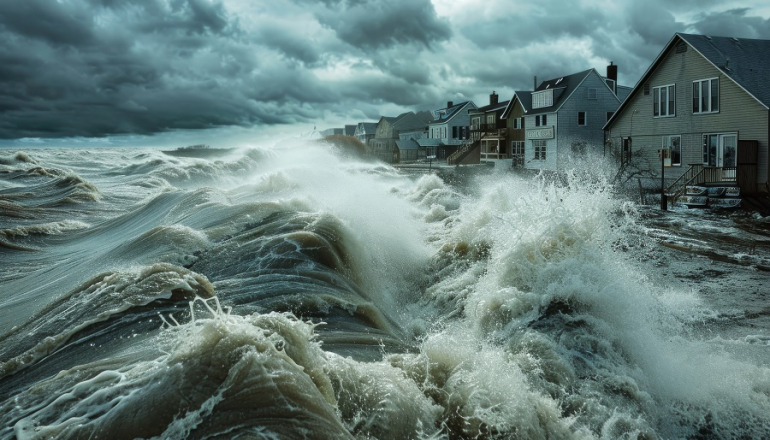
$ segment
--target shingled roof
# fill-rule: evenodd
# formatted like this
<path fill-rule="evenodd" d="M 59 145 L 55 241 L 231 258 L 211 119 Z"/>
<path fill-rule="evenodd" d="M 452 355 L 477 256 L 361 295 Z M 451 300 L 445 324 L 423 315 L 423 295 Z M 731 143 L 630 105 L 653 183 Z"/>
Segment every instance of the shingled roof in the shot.
<path fill-rule="evenodd" d="M 640 87 L 662 62 L 668 52 L 682 40 L 702 56 L 722 73 L 733 81 L 766 108 L 770 109 L 770 88 L 768 82 L 770 73 L 770 40 L 763 40 L 676 33 L 667 44 L 640 79 L 628 97 L 623 102 L 620 107 L 605 125 L 605 129 L 611 125 L 624 108 L 631 101 L 631 97 L 639 91 Z"/>

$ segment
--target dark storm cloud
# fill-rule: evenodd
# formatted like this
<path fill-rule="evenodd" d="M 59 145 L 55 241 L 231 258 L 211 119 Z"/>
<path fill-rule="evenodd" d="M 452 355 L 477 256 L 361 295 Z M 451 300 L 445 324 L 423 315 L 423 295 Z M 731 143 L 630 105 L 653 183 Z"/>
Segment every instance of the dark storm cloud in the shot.
<path fill-rule="evenodd" d="M 229 16 L 222 3 L 203 0 L 151 0 L 140 3 L 116 0 L 74 0 L 59 2 L 28 0 L 24 2 L 4 2 L 0 4 L 0 129 L 0 138 L 94 136 L 128 133 L 150 134 L 177 129 L 196 129 L 220 126 L 295 122 L 308 112 L 301 109 L 300 99 L 319 100 L 311 94 L 285 84 L 290 81 L 298 81 L 320 92 L 313 78 L 305 72 L 293 75 L 284 69 L 263 70 L 236 19 Z"/>
<path fill-rule="evenodd" d="M 327 8 L 319 8 L 316 12 L 318 20 L 324 25 L 334 30 L 340 39 L 355 47 L 366 49 L 375 49 L 397 45 L 415 43 L 428 47 L 433 43 L 442 41 L 451 37 L 452 33 L 448 22 L 438 17 L 430 0 L 400 0 L 388 1 L 374 0 L 340 1 L 328 0 L 324 2 Z"/>
<path fill-rule="evenodd" d="M 739 8 L 722 12 L 701 14 L 698 21 L 692 24 L 692 28 L 698 33 L 716 36 L 726 36 L 740 38 L 765 39 L 770 39 L 770 19 L 764 19 L 760 17 L 752 16 L 747 16 L 749 8 Z"/>

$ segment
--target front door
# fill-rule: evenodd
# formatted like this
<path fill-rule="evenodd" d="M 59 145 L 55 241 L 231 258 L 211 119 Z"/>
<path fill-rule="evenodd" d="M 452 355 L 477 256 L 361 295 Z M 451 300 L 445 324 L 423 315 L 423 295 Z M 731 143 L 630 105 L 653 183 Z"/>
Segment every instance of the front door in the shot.
<path fill-rule="evenodd" d="M 723 180 L 735 180 L 736 174 L 735 168 L 737 163 L 737 134 L 733 133 L 727 134 L 709 134 L 703 136 L 703 162 L 704 166 L 708 166 L 722 168 L 722 176 Z"/>

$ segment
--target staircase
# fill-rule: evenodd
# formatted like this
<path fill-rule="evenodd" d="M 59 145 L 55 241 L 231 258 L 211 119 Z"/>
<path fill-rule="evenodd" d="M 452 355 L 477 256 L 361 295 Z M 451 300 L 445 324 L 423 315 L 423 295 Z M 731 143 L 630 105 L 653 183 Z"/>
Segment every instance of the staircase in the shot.
<path fill-rule="evenodd" d="M 480 146 L 480 141 L 466 140 L 459 149 L 449 156 L 446 160 L 448 165 L 457 165 L 475 148 Z"/>

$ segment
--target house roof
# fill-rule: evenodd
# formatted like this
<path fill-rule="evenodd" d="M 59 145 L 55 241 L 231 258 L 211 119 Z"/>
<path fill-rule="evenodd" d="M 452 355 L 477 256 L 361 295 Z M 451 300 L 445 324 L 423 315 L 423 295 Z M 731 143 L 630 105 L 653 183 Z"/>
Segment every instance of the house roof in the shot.
<path fill-rule="evenodd" d="M 508 105 L 509 101 L 505 101 L 494 104 L 489 104 L 489 105 L 468 110 L 469 113 L 483 113 L 500 110 L 504 110 Z"/>
<path fill-rule="evenodd" d="M 377 123 L 373 122 L 362 122 L 357 125 L 364 129 L 364 133 L 370 133 L 372 134 L 376 132 L 376 129 Z"/>
<path fill-rule="evenodd" d="M 676 33 L 669 41 L 639 80 L 629 95 L 605 125 L 605 129 L 611 125 L 656 69 L 660 66 L 669 50 L 681 41 L 686 43 L 702 56 L 723 74 L 733 81 L 766 108 L 770 108 L 770 88 L 767 84 L 767 80 L 770 76 L 770 62 L 767 61 L 770 56 L 770 40 L 764 40 L 698 35 L 692 34 Z"/>
<path fill-rule="evenodd" d="M 536 114 L 556 112 L 564 104 L 583 81 L 593 72 L 600 76 L 594 69 L 590 69 L 559 78 L 550 79 L 542 82 L 535 91 L 530 93 L 530 99 L 533 94 L 549 89 L 553 89 L 553 105 L 551 106 L 534 109 L 531 106 L 531 100 L 527 112 L 529 114 Z"/>
<path fill-rule="evenodd" d="M 434 120 L 430 124 L 435 124 L 447 122 L 455 116 L 467 105 L 472 105 L 475 109 L 475 105 L 470 101 L 465 101 L 451 106 L 446 108 L 435 110 L 432 112 Z"/>
<path fill-rule="evenodd" d="M 510 113 L 515 105 L 515 102 L 520 102 L 525 112 L 526 113 L 531 107 L 531 97 L 532 91 L 515 91 L 513 96 L 511 100 L 507 104 L 505 109 L 501 116 L 501 120 L 507 118 Z"/>

